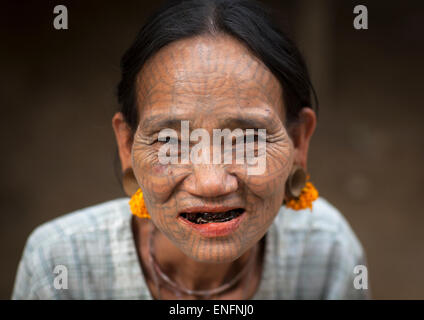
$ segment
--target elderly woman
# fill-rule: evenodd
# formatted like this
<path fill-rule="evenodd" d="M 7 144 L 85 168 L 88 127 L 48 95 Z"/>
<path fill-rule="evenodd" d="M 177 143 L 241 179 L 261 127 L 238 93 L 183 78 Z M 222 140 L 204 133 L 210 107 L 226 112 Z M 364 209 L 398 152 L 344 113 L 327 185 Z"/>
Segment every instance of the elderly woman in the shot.
<path fill-rule="evenodd" d="M 117 89 L 121 108 L 112 121 L 121 160 L 124 189 L 131 198 L 117 199 L 72 213 L 38 227 L 29 238 L 20 263 L 13 294 L 13 299 L 355 299 L 367 297 L 367 291 L 355 284 L 355 267 L 365 263 L 361 245 L 339 211 L 318 195 L 306 172 L 308 149 L 316 124 L 316 111 L 310 97 L 314 93 L 305 63 L 295 45 L 275 26 L 263 8 L 253 1 L 171 1 L 147 21 L 122 59 L 122 78 Z"/>

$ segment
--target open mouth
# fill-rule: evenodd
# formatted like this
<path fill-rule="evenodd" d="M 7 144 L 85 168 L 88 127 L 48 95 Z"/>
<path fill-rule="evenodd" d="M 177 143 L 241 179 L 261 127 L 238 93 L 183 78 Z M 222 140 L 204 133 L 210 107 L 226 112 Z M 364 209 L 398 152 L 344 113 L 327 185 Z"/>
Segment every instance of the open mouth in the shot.
<path fill-rule="evenodd" d="M 180 214 L 181 217 L 191 222 L 196 224 L 217 223 L 227 222 L 232 220 L 238 217 L 243 214 L 245 210 L 241 208 L 238 208 L 223 212 L 194 212 L 186 213 L 184 212 Z"/>

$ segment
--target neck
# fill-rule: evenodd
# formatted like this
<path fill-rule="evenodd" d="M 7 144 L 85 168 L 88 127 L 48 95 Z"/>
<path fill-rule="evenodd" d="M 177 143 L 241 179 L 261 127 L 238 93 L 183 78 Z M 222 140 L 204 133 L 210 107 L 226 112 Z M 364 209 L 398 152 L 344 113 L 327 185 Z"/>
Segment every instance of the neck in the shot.
<path fill-rule="evenodd" d="M 255 252 L 254 248 L 249 249 L 240 257 L 234 261 L 223 263 L 209 263 L 197 261 L 187 256 L 180 250 L 174 246 L 172 242 L 159 232 L 155 232 L 152 242 L 153 252 L 155 259 L 161 270 L 176 283 L 190 290 L 211 290 L 229 282 L 246 269 L 253 265 L 247 265 Z"/>
<path fill-rule="evenodd" d="M 216 288 L 229 281 L 241 272 L 248 262 L 253 251 L 253 248 L 247 250 L 244 254 L 234 261 L 225 263 L 207 263 L 197 261 L 187 256 L 158 230 L 151 235 L 154 236 L 152 240 L 154 257 L 161 270 L 176 283 L 190 290 L 208 290 Z M 136 245 L 140 256 L 142 265 L 149 270 L 152 270 L 148 265 L 149 235 L 151 222 L 143 219 L 135 219 L 133 224 Z"/>

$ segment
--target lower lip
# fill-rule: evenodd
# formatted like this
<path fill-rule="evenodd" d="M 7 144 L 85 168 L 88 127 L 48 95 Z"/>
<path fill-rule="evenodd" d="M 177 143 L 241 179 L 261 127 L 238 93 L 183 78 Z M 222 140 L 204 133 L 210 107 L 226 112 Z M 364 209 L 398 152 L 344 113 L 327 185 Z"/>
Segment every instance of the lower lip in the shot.
<path fill-rule="evenodd" d="M 209 223 L 199 224 L 193 223 L 181 217 L 178 218 L 181 222 L 190 227 L 203 236 L 208 238 L 228 236 L 236 230 L 240 224 L 246 212 L 237 217 L 231 220 L 226 222 L 214 223 Z"/>

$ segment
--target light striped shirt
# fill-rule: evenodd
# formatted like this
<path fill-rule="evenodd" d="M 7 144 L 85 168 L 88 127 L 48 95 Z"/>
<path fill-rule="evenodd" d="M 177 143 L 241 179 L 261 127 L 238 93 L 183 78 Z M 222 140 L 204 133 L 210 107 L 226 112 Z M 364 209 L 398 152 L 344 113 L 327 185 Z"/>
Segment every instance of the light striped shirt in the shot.
<path fill-rule="evenodd" d="M 131 215 L 127 198 L 121 198 L 77 211 L 48 222 L 35 229 L 28 239 L 19 265 L 12 297 L 14 299 L 152 299 L 140 266 L 131 228 Z M 346 221 L 337 209 L 321 197 L 314 202 L 312 213 L 309 209 L 298 211 L 294 211 L 283 206 L 268 231 L 266 236 L 264 262 L 260 283 L 253 299 L 363 299 L 368 297 L 368 290 L 354 286 L 355 279 L 358 275 L 354 269 L 358 265 L 365 265 L 364 253 L 360 243 Z M 67 289 L 57 285 L 57 277 L 65 275 L 61 266 L 67 267 Z"/>

